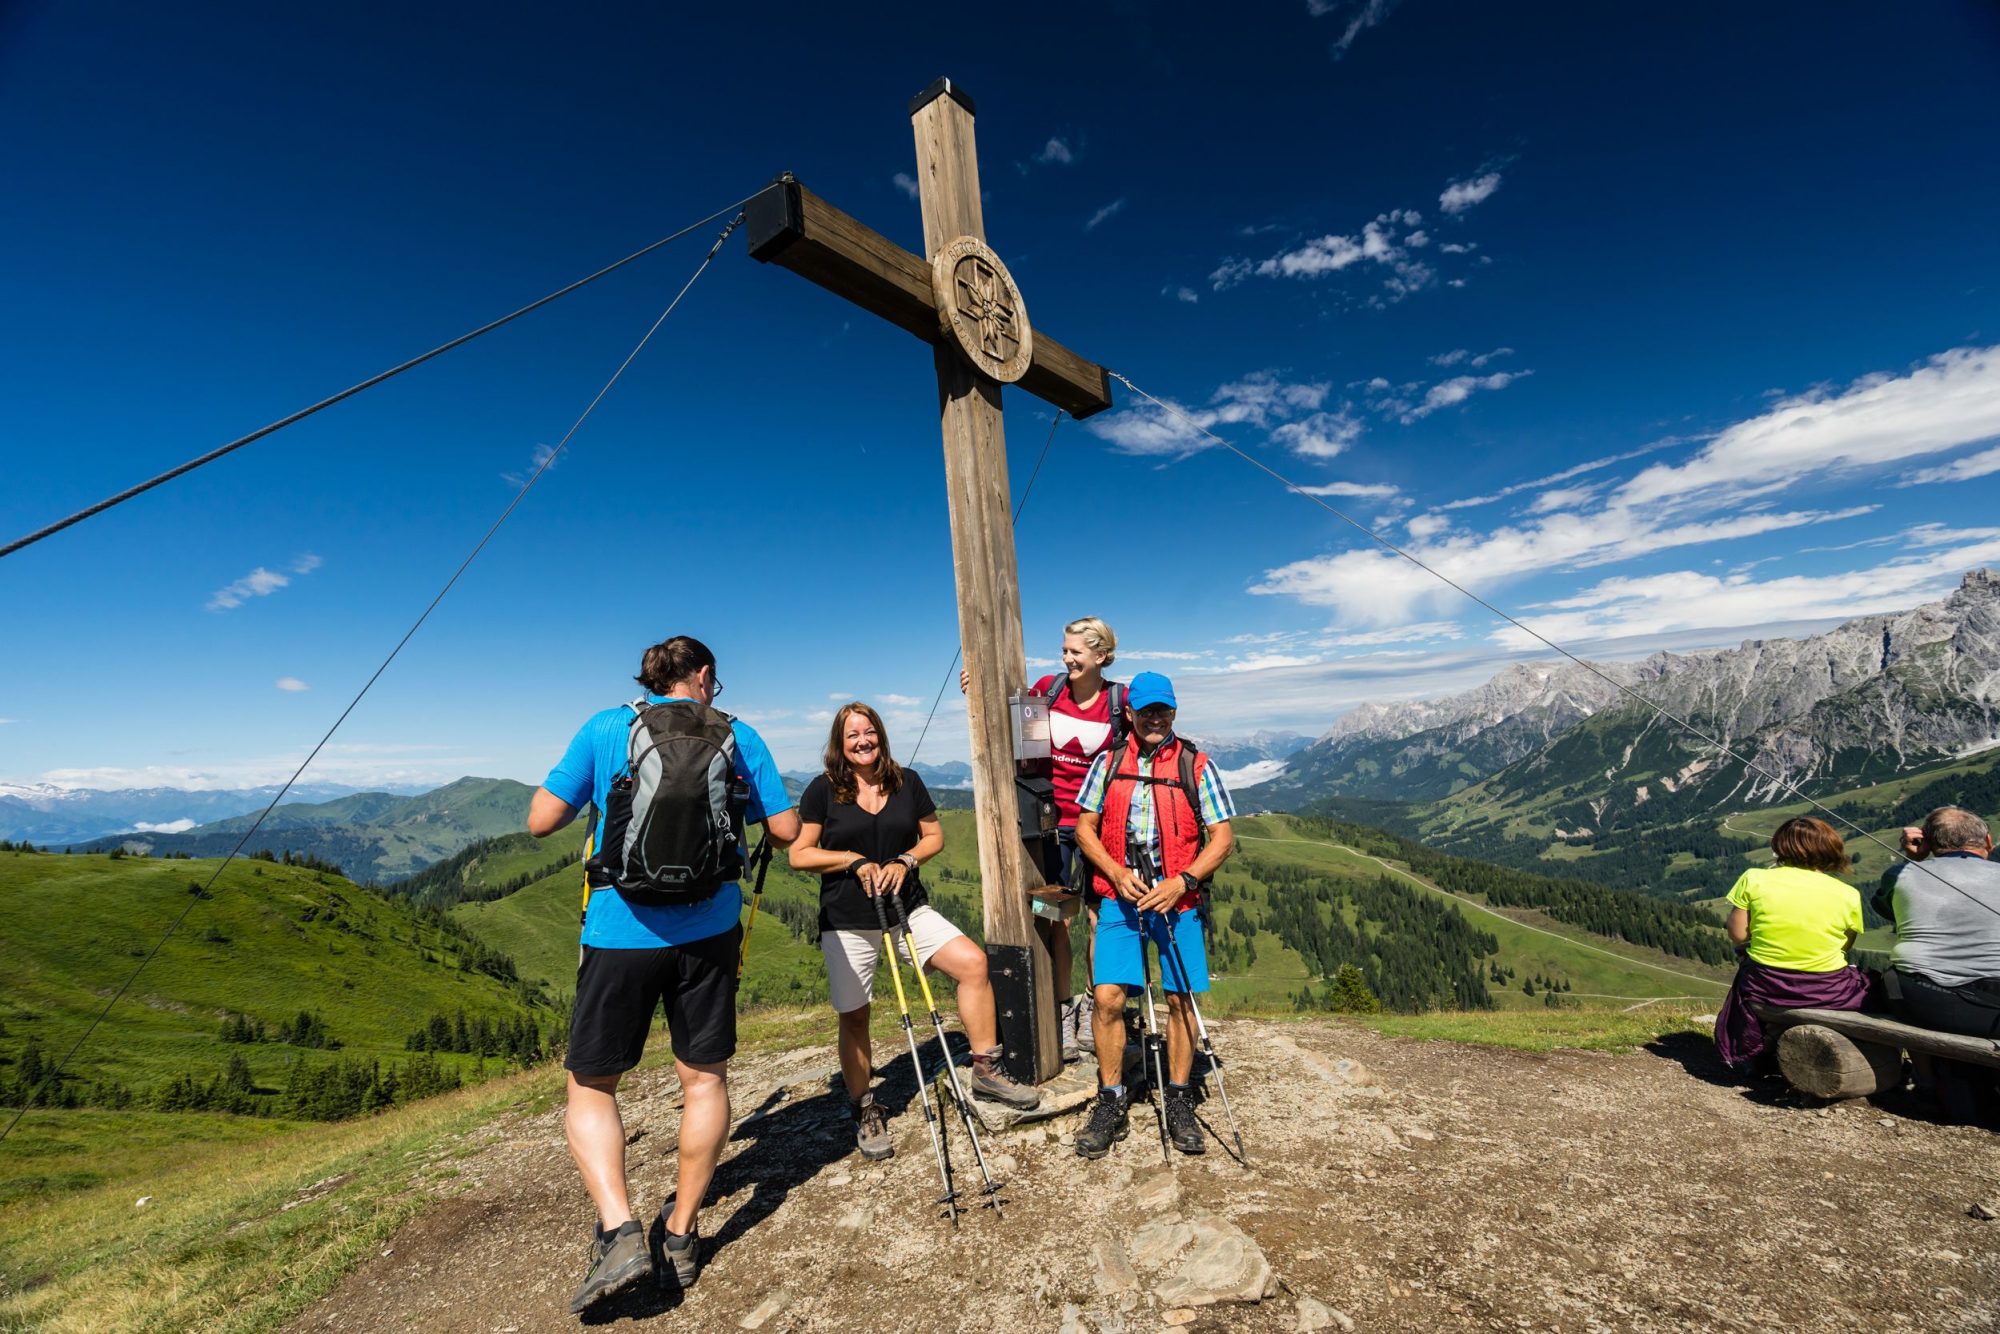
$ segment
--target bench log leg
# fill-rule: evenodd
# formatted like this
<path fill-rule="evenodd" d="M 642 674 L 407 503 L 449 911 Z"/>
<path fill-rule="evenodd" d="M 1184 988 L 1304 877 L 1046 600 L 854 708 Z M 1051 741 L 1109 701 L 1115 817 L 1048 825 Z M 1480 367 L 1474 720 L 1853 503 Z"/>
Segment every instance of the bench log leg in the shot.
<path fill-rule="evenodd" d="M 1816 1024 L 1802 1024 L 1786 1029 L 1778 1040 L 1777 1057 L 1781 1072 L 1796 1090 L 1828 1100 L 1864 1097 L 1900 1086 L 1902 1078 L 1902 1054 L 1899 1049 L 1881 1044 L 1855 1040 L 1831 1028 Z"/>

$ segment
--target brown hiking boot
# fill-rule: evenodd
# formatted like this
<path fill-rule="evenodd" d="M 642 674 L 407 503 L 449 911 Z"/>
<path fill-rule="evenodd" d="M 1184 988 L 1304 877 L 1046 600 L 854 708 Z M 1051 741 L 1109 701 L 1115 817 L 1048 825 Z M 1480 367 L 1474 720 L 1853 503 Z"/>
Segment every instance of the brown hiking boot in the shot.
<path fill-rule="evenodd" d="M 996 1047 L 986 1053 L 974 1055 L 970 1084 L 973 1097 L 981 1097 L 1020 1110 L 1034 1110 L 1039 1106 L 1040 1095 L 1037 1090 L 1020 1085 L 1008 1077 L 997 1065 L 1003 1049 Z"/>

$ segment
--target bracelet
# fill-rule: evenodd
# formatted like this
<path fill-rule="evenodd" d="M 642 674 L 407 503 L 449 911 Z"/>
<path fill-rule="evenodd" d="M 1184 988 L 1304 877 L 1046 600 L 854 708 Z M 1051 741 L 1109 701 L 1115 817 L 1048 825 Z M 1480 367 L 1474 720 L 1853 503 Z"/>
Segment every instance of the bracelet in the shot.
<path fill-rule="evenodd" d="M 902 862 L 911 874 L 916 874 L 921 864 L 914 855 L 908 852 L 897 854 L 896 860 Z"/>

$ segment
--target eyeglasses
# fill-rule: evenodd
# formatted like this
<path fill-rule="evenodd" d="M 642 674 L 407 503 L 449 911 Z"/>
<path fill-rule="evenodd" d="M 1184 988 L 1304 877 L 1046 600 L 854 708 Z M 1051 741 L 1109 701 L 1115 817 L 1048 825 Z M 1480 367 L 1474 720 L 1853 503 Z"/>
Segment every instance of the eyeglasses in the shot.
<path fill-rule="evenodd" d="M 1136 716 L 1142 720 L 1154 723 L 1171 721 L 1176 716 L 1176 711 L 1172 706 L 1154 705 L 1139 709 Z"/>
<path fill-rule="evenodd" d="M 724 687 L 719 678 L 711 674 L 711 698 L 718 697 L 723 691 Z"/>

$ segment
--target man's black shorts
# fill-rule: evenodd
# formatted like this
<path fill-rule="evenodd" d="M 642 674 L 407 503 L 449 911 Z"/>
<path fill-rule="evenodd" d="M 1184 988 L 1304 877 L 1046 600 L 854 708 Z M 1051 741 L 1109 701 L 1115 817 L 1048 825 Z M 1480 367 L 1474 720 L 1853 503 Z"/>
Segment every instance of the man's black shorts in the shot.
<path fill-rule="evenodd" d="M 639 1062 L 656 1010 L 664 1006 L 674 1055 L 692 1065 L 719 1064 L 732 1058 L 736 1045 L 736 968 L 743 929 L 739 925 L 726 932 L 681 946 L 632 949 L 583 948 L 565 1066 L 576 1075 L 600 1077 L 624 1073 Z"/>

